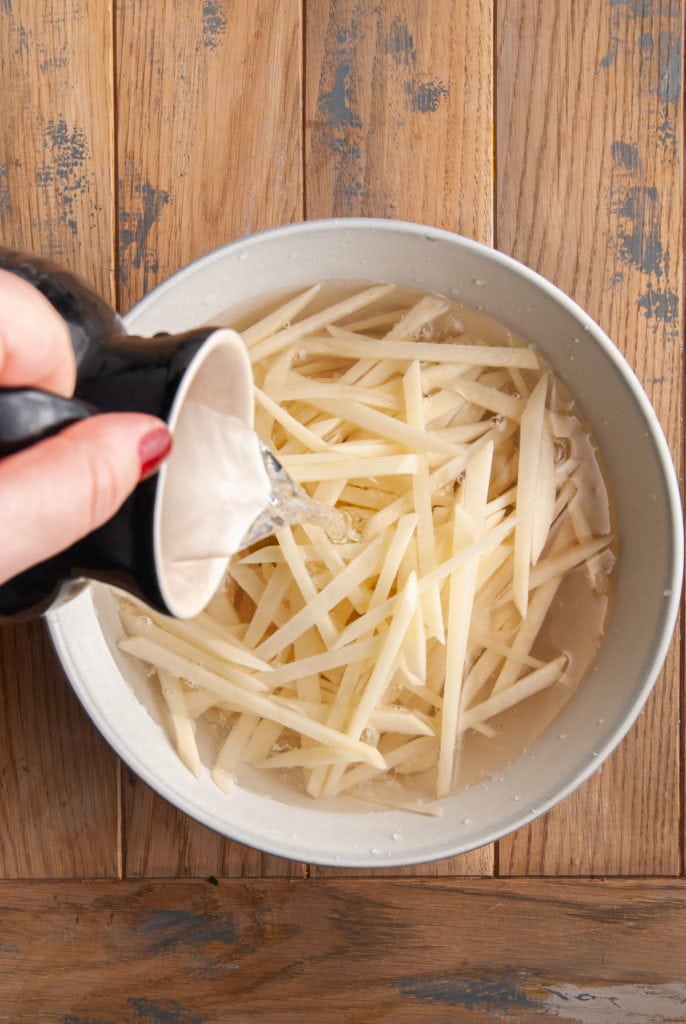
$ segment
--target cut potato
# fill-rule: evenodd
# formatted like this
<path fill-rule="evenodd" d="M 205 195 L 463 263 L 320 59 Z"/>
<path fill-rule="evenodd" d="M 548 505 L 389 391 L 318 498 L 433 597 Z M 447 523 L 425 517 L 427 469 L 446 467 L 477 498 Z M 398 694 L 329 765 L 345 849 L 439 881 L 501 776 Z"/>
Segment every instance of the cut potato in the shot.
<path fill-rule="evenodd" d="M 289 774 L 312 799 L 346 794 L 379 805 L 434 816 L 443 812 L 431 799 L 446 797 L 460 782 L 463 751 L 470 742 L 488 745 L 516 720 L 510 712 L 524 701 L 547 700 L 569 681 L 568 657 L 546 637 L 546 626 L 568 572 L 584 565 L 589 588 L 612 568 L 611 535 L 590 528 L 598 468 L 583 461 L 591 446 L 561 388 L 531 348 L 512 343 L 501 330 L 495 346 L 469 335 L 447 299 L 430 294 L 399 300 L 391 285 L 374 285 L 330 304 L 317 284 L 263 316 L 244 332 L 255 376 L 256 429 L 295 482 L 315 501 L 341 510 L 350 522 L 349 536 L 334 538 L 319 521 L 281 527 L 274 536 L 231 560 L 226 585 L 193 622 L 170 620 L 128 598 L 121 601 L 122 651 L 156 670 L 178 756 L 194 775 L 203 773 L 195 732 L 209 722 L 218 738 L 218 753 L 210 769 L 215 784 L 230 795 L 243 765 Z"/>

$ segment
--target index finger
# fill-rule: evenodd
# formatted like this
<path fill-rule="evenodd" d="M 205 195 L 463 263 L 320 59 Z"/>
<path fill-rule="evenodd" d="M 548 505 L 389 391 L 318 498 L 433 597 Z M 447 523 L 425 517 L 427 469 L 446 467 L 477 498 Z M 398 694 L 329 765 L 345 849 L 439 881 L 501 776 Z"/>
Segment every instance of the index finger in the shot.
<path fill-rule="evenodd" d="M 73 393 L 75 381 L 75 362 L 67 325 L 50 303 L 33 285 L 8 271 L 0 270 L 0 385 L 8 387 L 35 387 L 68 396 Z"/>

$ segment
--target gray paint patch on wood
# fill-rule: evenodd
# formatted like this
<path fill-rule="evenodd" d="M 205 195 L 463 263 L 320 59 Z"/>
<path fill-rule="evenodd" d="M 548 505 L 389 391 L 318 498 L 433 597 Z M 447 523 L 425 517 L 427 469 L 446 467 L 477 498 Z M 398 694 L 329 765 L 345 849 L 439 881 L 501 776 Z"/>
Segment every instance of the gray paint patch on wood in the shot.
<path fill-rule="evenodd" d="M 621 220 L 617 236 L 620 260 L 646 273 L 660 277 L 666 272 L 670 258 L 664 250 L 659 237 L 659 229 L 660 199 L 658 189 L 653 186 L 632 186 L 620 197 L 615 210 Z"/>
<path fill-rule="evenodd" d="M 138 181 L 133 186 L 134 195 L 140 198 L 139 208 L 134 211 L 121 209 L 119 213 L 119 262 L 120 280 L 124 283 L 128 283 L 128 271 L 129 265 L 136 269 L 144 269 L 144 289 L 147 290 L 147 275 L 157 273 L 159 266 L 157 259 L 148 250 L 148 241 L 151 230 L 160 218 L 162 211 L 170 202 L 169 192 L 156 188 L 149 182 Z M 118 182 L 120 193 L 122 188 L 122 182 Z"/>
<path fill-rule="evenodd" d="M 189 1009 L 184 1007 L 175 1000 L 154 1000 L 144 997 L 131 997 L 127 1001 L 137 1014 L 139 1019 L 136 1024 L 204 1024 L 204 1019 Z"/>
<path fill-rule="evenodd" d="M 624 8 L 629 16 L 638 18 L 643 17 L 649 17 L 653 12 L 653 0 L 610 0 L 610 6 L 614 8 Z"/>
<path fill-rule="evenodd" d="M 356 63 L 358 43 L 366 28 L 359 21 L 359 8 L 354 7 L 349 21 L 332 25 L 333 35 L 336 46 L 334 63 L 326 68 L 327 79 L 333 79 L 330 89 L 320 92 L 318 99 L 318 110 L 321 126 L 321 143 L 330 152 L 333 165 L 333 197 L 335 214 L 346 216 L 355 212 L 364 190 L 364 151 L 365 139 L 363 122 L 356 109 L 357 97 Z"/>
<path fill-rule="evenodd" d="M 457 974 L 410 977 L 393 983 L 400 990 L 403 997 L 415 999 L 421 1002 L 464 1009 L 469 1012 L 487 1012 L 504 1014 L 506 1019 L 511 1011 L 518 1009 L 536 1009 L 539 1004 L 531 999 L 523 989 L 515 975 L 485 975 L 478 977 L 469 977 Z"/>
<path fill-rule="evenodd" d="M 223 0 L 204 0 L 202 8 L 202 45 L 208 49 L 217 49 L 221 43 L 223 37 L 227 30 L 228 20 Z"/>
<path fill-rule="evenodd" d="M 676 103 L 680 97 L 681 89 L 681 40 L 680 36 L 665 31 L 660 33 L 657 52 L 658 66 L 658 79 L 657 94 L 669 103 Z"/>
<path fill-rule="evenodd" d="M 411 110 L 420 113 L 432 113 L 438 110 L 441 100 L 449 94 L 449 89 L 438 77 L 424 80 L 415 79 L 404 84 L 405 93 Z"/>
<path fill-rule="evenodd" d="M 397 15 L 391 22 L 384 44 L 384 51 L 391 56 L 397 65 L 407 67 L 414 66 L 416 62 L 416 54 L 413 37 L 410 32 L 408 27 Z"/>
<path fill-rule="evenodd" d="M 0 164 L 0 221 L 4 216 L 8 217 L 12 215 L 13 211 L 13 207 L 9 183 L 9 168 L 7 162 Z M 0 944 L 0 949 L 3 947 Z"/>
<path fill-rule="evenodd" d="M 578 1024 L 666 1024 L 675 1024 L 682 1021 L 686 1022 L 686 984 L 675 983 L 662 985 L 642 984 L 579 987 L 575 985 L 546 986 L 549 994 L 540 1007 L 560 1019 Z"/>
<path fill-rule="evenodd" d="M 49 192 L 57 205 L 57 219 L 66 225 L 75 236 L 78 231 L 76 200 L 90 191 L 91 183 L 86 170 L 90 155 L 85 131 L 77 125 L 71 125 L 63 118 L 48 120 L 44 132 L 44 149 L 46 156 L 45 162 L 35 170 L 35 178 L 36 186 Z"/>
<path fill-rule="evenodd" d="M 654 319 L 666 325 L 678 324 L 679 318 L 679 297 L 672 289 L 659 290 L 649 284 L 645 292 L 637 301 L 638 306 L 644 311 L 644 315 L 649 319 Z"/>
<path fill-rule="evenodd" d="M 2 9 L 4 13 L 12 13 L 12 0 L 2 0 Z"/>
<path fill-rule="evenodd" d="M 612 156 L 615 163 L 620 165 L 635 174 L 640 173 L 641 165 L 637 145 L 617 140 L 612 143 Z"/>
<path fill-rule="evenodd" d="M 358 128 L 362 126 L 360 118 L 349 106 L 350 92 L 347 82 L 351 72 L 351 63 L 347 61 L 340 61 L 336 66 L 332 91 L 322 93 L 319 102 L 320 111 L 324 117 L 326 126 L 340 128 L 348 125 Z"/>
<path fill-rule="evenodd" d="M 174 947 L 198 948 L 214 942 L 220 942 L 227 945 L 236 945 L 239 941 L 239 933 L 233 914 L 214 914 L 196 915 L 184 910 L 172 909 L 159 909 L 138 916 L 137 925 L 146 939 L 146 950 L 158 953 Z"/>

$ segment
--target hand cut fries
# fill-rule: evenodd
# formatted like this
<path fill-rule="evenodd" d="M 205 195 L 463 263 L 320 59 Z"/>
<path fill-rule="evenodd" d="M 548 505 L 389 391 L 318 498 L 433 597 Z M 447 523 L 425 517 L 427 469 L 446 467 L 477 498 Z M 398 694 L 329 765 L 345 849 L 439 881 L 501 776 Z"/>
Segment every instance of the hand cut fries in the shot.
<path fill-rule="evenodd" d="M 206 717 L 223 733 L 211 777 L 229 793 L 240 765 L 287 773 L 314 798 L 346 793 L 374 803 L 435 815 L 442 809 L 424 798 L 445 796 L 459 785 L 463 749 L 476 734 L 483 745 L 518 725 L 512 711 L 560 684 L 576 684 L 566 653 L 542 641 L 550 612 L 568 572 L 585 573 L 589 587 L 611 570 L 609 515 L 599 531 L 593 503 L 609 504 L 588 437 L 557 382 L 530 347 L 487 343 L 465 332 L 452 304 L 438 296 L 395 297 L 392 285 L 372 286 L 327 305 L 320 285 L 294 297 L 244 330 L 255 377 L 258 430 L 288 472 L 316 500 L 345 511 L 352 525 L 349 538 L 334 544 L 319 524 L 288 527 L 230 563 L 227 587 L 194 622 L 178 623 L 127 600 L 122 602 L 123 650 L 155 667 L 179 758 L 197 775 L 201 767 L 194 729 Z"/>

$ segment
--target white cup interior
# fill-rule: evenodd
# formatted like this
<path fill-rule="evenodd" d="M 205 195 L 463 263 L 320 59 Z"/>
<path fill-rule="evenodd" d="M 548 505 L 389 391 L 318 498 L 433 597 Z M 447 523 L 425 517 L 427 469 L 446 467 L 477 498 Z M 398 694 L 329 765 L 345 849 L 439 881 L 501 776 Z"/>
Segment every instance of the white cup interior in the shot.
<path fill-rule="evenodd" d="M 388 281 L 442 293 L 488 314 L 537 347 L 574 394 L 602 451 L 616 504 L 620 554 L 615 601 L 605 641 L 589 677 L 553 725 L 526 754 L 509 765 L 499 777 L 446 798 L 443 819 L 429 819 L 401 811 L 372 812 L 353 800 L 320 804 L 288 792 L 277 779 L 245 770 L 231 798 L 214 788 L 208 773 L 196 780 L 179 763 L 164 730 L 162 713 L 143 671 L 115 648 L 120 629 L 113 596 L 97 587 L 50 615 L 53 639 L 78 695 L 108 740 L 138 774 L 173 803 L 221 833 L 279 856 L 336 866 L 371 867 L 398 865 L 450 856 L 490 842 L 533 819 L 570 792 L 598 767 L 631 725 L 649 693 L 664 658 L 677 613 L 683 556 L 680 507 L 674 471 L 659 424 L 633 373 L 601 329 L 579 307 L 541 277 L 495 251 L 443 231 L 391 221 L 341 220 L 290 226 L 243 239 L 196 262 L 153 291 L 127 316 L 127 326 L 138 333 L 186 329 L 273 292 L 295 291 L 324 279 Z"/>
<path fill-rule="evenodd" d="M 202 495 L 207 485 L 207 475 L 214 470 L 203 455 L 203 438 L 195 436 L 197 419 L 188 414 L 190 399 L 227 417 L 233 416 L 252 428 L 254 408 L 250 362 L 242 338 L 232 330 L 222 329 L 213 332 L 199 349 L 184 375 L 174 400 L 167 422 L 174 439 L 173 451 L 160 470 L 155 507 L 154 530 L 155 557 L 160 590 L 170 612 L 180 618 L 189 618 L 202 611 L 218 587 L 226 568 L 226 558 L 179 561 L 171 556 L 171 543 L 183 521 L 188 495 Z"/>

